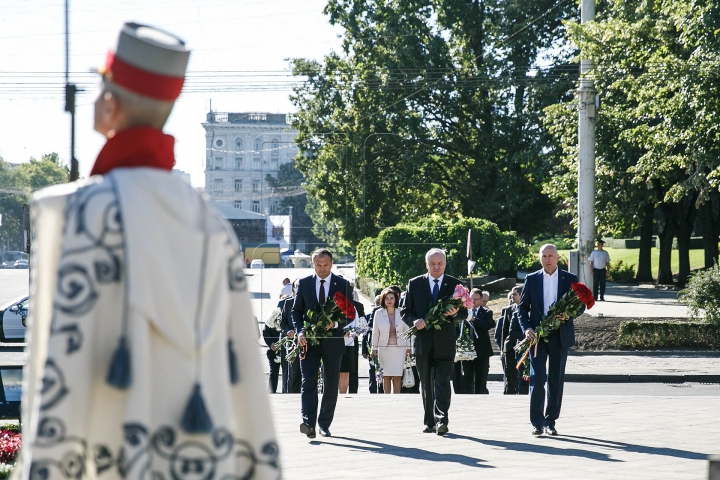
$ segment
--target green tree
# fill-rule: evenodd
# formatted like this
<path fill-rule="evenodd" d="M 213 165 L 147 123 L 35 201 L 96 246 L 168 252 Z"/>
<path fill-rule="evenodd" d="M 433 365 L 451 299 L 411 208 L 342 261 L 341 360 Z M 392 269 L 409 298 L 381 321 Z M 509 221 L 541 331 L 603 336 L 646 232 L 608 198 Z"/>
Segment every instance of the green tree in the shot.
<path fill-rule="evenodd" d="M 561 21 L 575 8 L 570 2 L 558 6 L 556 0 L 341 0 L 329 2 L 325 9 L 331 23 L 345 29 L 342 52 L 328 54 L 321 63 L 297 58 L 291 62 L 293 73 L 306 79 L 291 97 L 298 110 L 292 125 L 299 130 L 297 141 L 304 155 L 297 158 L 297 168 L 305 174 L 307 192 L 316 202 L 311 214 L 316 223 L 332 223 L 338 236 L 351 245 L 401 221 L 410 221 L 434 213 L 485 218 L 528 236 L 545 230 L 554 206 L 540 190 L 544 167 L 543 142 L 548 141 L 539 124 L 539 110 L 564 98 L 576 75 L 565 64 L 569 52 L 556 48 L 563 41 Z M 542 54 L 557 66 L 549 69 L 535 69 Z"/>
<path fill-rule="evenodd" d="M 699 206 L 711 200 L 720 187 L 720 122 L 720 96 L 717 65 L 720 61 L 720 10 L 713 0 L 677 0 L 637 1 L 609 0 L 601 3 L 596 21 L 581 25 L 571 22 L 567 24 L 569 38 L 580 49 L 582 57 L 593 59 L 596 67 L 592 75 L 604 103 L 598 122 L 598 169 L 599 201 L 597 208 L 601 222 L 612 221 L 617 225 L 621 216 L 629 217 L 628 229 L 645 223 L 652 207 L 657 206 L 663 215 L 660 231 L 661 263 L 657 281 L 671 284 L 670 254 L 673 237 L 677 236 L 680 258 L 679 284 L 684 284 L 690 271 L 689 243 Z M 572 148 L 565 137 L 555 134 L 556 139 L 566 159 L 572 156 Z M 573 169 L 568 165 L 558 174 L 566 185 L 572 183 Z M 551 124 L 563 118 L 556 109 L 547 112 Z M 605 182 L 604 175 L 618 177 L 612 182 Z M 558 131 L 568 133 L 556 124 Z M 633 212 L 643 212 L 642 218 Z"/>
<path fill-rule="evenodd" d="M 40 161 L 33 158 L 28 162 L 13 166 L 9 164 L 0 157 L 0 214 L 2 214 L 2 237 L 8 239 L 10 249 L 21 249 L 23 240 L 22 227 L 22 206 L 28 203 L 33 192 L 44 187 L 68 181 L 69 171 L 67 167 L 61 163 L 57 152 L 41 156 Z"/>

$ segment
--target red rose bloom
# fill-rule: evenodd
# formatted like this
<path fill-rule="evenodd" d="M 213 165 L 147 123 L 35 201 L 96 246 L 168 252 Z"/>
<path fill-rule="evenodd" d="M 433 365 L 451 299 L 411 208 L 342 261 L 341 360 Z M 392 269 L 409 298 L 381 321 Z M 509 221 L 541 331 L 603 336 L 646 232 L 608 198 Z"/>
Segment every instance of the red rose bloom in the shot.
<path fill-rule="evenodd" d="M 580 300 L 586 307 L 587 309 L 591 309 L 595 302 L 594 298 L 591 291 L 589 290 L 587 286 L 580 282 L 571 282 L 571 287 Z"/>
<path fill-rule="evenodd" d="M 336 292 L 333 297 L 336 304 L 346 317 L 353 318 L 355 317 L 355 308 L 353 303 L 349 300 L 340 292 Z"/>

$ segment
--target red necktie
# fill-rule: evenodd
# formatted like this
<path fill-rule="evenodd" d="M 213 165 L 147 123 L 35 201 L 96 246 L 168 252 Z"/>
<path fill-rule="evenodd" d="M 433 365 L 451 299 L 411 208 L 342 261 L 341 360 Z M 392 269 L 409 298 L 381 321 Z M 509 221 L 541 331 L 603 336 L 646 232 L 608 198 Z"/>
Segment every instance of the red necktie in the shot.
<path fill-rule="evenodd" d="M 320 280 L 319 300 L 320 305 L 324 304 L 326 299 L 326 295 L 324 287 L 325 280 Z"/>

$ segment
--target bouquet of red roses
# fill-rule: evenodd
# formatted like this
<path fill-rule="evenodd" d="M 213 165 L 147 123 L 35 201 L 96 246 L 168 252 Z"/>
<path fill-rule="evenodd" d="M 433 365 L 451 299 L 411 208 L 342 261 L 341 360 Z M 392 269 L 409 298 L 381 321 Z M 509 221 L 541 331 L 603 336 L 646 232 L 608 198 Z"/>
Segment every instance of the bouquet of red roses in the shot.
<path fill-rule="evenodd" d="M 334 324 L 335 322 L 344 323 L 346 318 L 355 318 L 355 308 L 353 303 L 349 300 L 340 292 L 336 292 L 332 297 L 327 299 L 321 307 L 319 311 L 309 311 L 307 314 L 307 319 L 304 323 L 304 333 L 306 338 L 310 345 L 319 345 L 321 339 L 332 336 L 327 327 Z"/>
<path fill-rule="evenodd" d="M 547 337 L 551 331 L 559 329 L 560 325 L 569 318 L 573 318 L 577 316 L 584 306 L 588 309 L 592 308 L 595 302 L 594 298 L 587 286 L 580 282 L 573 282 L 569 291 L 550 307 L 547 314 L 543 316 L 543 318 L 537 328 L 535 328 L 535 337 L 533 341 L 525 339 L 516 345 L 513 349 L 518 353 L 522 353 L 522 357 L 515 367 L 519 370 L 527 360 L 529 353 L 534 345 L 536 350 L 535 355 L 537 355 L 537 347 L 538 343 L 541 339 L 547 342 Z"/>

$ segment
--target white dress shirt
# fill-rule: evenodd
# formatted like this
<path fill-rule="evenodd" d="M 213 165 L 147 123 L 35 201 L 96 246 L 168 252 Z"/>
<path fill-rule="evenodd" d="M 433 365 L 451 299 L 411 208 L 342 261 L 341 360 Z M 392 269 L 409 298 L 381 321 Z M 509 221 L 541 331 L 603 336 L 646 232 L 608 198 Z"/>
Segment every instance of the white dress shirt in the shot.
<path fill-rule="evenodd" d="M 588 261 L 592 263 L 594 269 L 605 269 L 610 261 L 610 257 L 607 251 L 603 250 L 602 251 L 598 250 L 594 250 L 590 255 Z"/>
<path fill-rule="evenodd" d="M 316 297 L 319 303 L 320 297 L 319 299 L 320 292 L 321 280 L 324 280 L 324 285 L 323 283 L 325 294 L 325 298 L 327 301 L 331 281 L 332 273 L 330 273 L 325 279 L 321 279 L 318 275 L 315 275 L 316 279 Z M 339 325 L 337 321 L 334 324 L 334 328 L 338 328 Z"/>
<path fill-rule="evenodd" d="M 331 273 L 324 279 L 320 279 L 319 275 L 315 275 L 316 279 L 316 298 L 319 302 L 320 287 L 321 285 L 320 280 L 324 280 L 325 299 L 327 300 L 330 285 L 331 281 L 332 275 Z"/>
<path fill-rule="evenodd" d="M 429 274 L 428 276 L 431 294 L 435 285 L 435 281 L 436 279 L 434 278 Z M 437 279 L 438 280 L 438 286 L 439 290 L 442 286 L 442 282 L 444 277 L 444 274 Z"/>
<path fill-rule="evenodd" d="M 551 305 L 557 301 L 558 285 L 558 269 L 556 266 L 554 273 L 550 275 L 543 268 L 543 315 L 546 315 Z"/>

